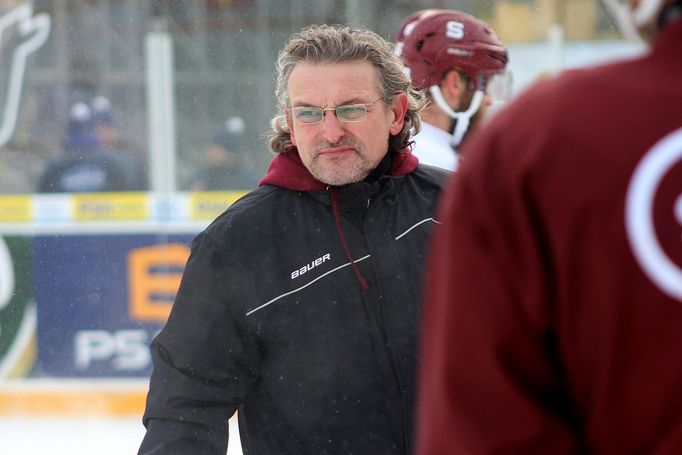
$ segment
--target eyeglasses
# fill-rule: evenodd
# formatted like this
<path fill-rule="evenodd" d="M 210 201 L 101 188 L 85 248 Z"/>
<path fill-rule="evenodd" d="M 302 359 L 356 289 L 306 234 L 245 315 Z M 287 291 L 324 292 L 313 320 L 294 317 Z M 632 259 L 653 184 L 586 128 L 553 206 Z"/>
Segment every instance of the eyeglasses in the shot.
<path fill-rule="evenodd" d="M 382 97 L 370 103 L 363 103 L 342 105 L 334 107 L 327 107 L 327 108 L 311 106 L 296 107 L 288 109 L 293 115 L 294 119 L 302 123 L 309 124 L 316 124 L 323 120 L 326 111 L 333 111 L 340 122 L 358 122 L 364 120 L 367 115 L 369 106 L 373 105 L 384 98 Z"/>

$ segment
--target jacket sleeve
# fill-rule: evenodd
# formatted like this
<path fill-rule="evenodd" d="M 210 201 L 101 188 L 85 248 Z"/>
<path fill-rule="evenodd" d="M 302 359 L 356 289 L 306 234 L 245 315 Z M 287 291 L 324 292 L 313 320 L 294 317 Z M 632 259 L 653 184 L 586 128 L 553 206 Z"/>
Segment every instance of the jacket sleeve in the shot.
<path fill-rule="evenodd" d="M 436 228 L 432 244 L 427 276 L 418 401 L 418 454 L 491 453 L 522 454 L 565 454 L 576 453 L 571 426 L 570 407 L 563 401 L 566 396 L 562 373 L 557 361 L 552 323 L 551 263 L 533 198 L 527 191 L 529 183 L 524 171 L 495 160 L 495 145 L 502 146 L 500 137 L 489 134 L 479 148 L 470 149 L 459 173 L 453 176 L 440 207 L 442 225 Z"/>
<path fill-rule="evenodd" d="M 226 454 L 228 439 L 228 422 L 249 390 L 258 374 L 258 351 L 246 328 L 245 316 L 238 289 L 228 273 L 228 261 L 212 239 L 204 232 L 195 239 L 171 313 L 165 326 L 152 342 L 151 348 L 153 369 L 143 422 L 147 430 L 138 454 L 207 454 Z"/>

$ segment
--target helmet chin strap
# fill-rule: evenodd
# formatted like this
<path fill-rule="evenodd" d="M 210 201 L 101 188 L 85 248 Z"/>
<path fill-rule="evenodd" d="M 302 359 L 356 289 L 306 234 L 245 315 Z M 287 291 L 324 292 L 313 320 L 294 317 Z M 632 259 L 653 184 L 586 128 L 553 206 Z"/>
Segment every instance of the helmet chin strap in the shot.
<path fill-rule="evenodd" d="M 469 127 L 471 119 L 481 106 L 485 95 L 484 90 L 476 90 L 469 106 L 466 111 L 455 111 L 448 105 L 443 96 L 438 85 L 434 85 L 429 88 L 433 99 L 438 106 L 452 118 L 456 120 L 456 124 L 452 134 L 452 147 L 458 147 Z"/>

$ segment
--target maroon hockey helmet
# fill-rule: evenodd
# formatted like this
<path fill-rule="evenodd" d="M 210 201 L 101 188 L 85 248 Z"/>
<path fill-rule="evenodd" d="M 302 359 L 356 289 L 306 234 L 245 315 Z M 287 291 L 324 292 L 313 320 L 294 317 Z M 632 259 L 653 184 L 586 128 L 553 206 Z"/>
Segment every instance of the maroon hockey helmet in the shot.
<path fill-rule="evenodd" d="M 488 24 L 468 14 L 453 10 L 427 9 L 411 14 L 400 26 L 396 40 L 396 53 L 402 58 L 404 63 L 409 69 L 413 84 L 416 88 L 425 89 L 440 83 L 444 75 L 453 68 L 458 68 L 472 80 L 475 88 L 484 90 L 488 79 L 495 74 L 504 72 L 508 59 L 507 50 Z"/>
<path fill-rule="evenodd" d="M 404 20 L 400 25 L 398 30 L 398 34 L 395 40 L 396 46 L 396 51 L 400 56 L 401 54 L 399 49 L 404 43 L 405 36 L 410 34 L 411 31 L 414 26 L 424 15 L 434 13 L 440 11 L 436 9 L 424 9 L 413 13 Z"/>

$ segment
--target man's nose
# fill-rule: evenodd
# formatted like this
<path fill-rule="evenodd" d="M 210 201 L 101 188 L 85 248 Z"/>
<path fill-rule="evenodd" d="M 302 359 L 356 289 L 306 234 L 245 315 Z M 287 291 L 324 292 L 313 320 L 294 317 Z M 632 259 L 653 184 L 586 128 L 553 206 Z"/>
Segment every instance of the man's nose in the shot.
<path fill-rule="evenodd" d="M 341 121 L 337 117 L 334 111 L 329 110 L 325 112 L 325 115 L 322 121 L 323 132 L 323 136 L 327 141 L 331 143 L 335 143 L 345 135 L 345 130 Z"/>

